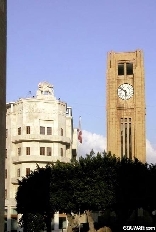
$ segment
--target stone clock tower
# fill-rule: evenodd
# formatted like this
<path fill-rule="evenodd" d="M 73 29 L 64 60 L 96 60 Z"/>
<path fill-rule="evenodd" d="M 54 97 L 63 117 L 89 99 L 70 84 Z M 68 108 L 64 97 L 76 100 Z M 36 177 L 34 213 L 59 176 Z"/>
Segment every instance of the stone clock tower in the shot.
<path fill-rule="evenodd" d="M 135 157 L 141 161 L 146 163 L 146 147 L 145 124 L 145 88 L 144 71 L 143 54 L 141 50 L 137 50 L 133 52 L 128 52 L 118 53 L 112 52 L 108 53 L 107 64 L 107 151 L 110 151 L 118 157 L 126 157 L 132 159 Z"/>

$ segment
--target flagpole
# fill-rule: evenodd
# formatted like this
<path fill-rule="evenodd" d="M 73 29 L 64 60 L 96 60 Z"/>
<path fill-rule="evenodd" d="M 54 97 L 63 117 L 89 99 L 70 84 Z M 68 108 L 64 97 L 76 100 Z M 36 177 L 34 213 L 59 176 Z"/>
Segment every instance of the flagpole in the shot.
<path fill-rule="evenodd" d="M 80 144 L 82 144 L 82 135 L 81 122 L 81 116 L 79 116 L 79 122 L 78 135 L 78 152 L 77 150 L 78 154 L 78 161 L 80 157 Z"/>
<path fill-rule="evenodd" d="M 81 120 L 81 116 L 79 116 L 79 121 L 78 136 L 78 148 L 77 146 L 78 152 L 77 150 L 78 158 L 78 162 L 80 159 L 80 147 L 82 143 L 82 135 Z M 80 232 L 81 228 L 80 229 L 81 225 L 80 218 L 81 215 L 80 210 L 80 206 L 79 208 L 79 232 Z"/>

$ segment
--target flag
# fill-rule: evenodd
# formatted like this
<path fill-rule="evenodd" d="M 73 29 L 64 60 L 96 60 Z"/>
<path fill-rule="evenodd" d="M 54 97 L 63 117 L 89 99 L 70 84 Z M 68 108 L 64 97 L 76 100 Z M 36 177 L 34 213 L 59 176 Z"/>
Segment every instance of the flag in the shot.
<path fill-rule="evenodd" d="M 78 139 L 81 144 L 82 142 L 82 136 L 81 123 L 81 115 L 79 118 L 79 122 L 78 135 Z"/>

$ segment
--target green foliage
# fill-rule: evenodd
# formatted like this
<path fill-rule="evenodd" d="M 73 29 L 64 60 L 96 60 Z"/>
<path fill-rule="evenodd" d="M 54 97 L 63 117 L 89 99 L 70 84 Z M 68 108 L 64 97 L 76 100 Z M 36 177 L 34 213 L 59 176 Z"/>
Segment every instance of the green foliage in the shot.
<path fill-rule="evenodd" d="M 116 162 L 116 158 L 114 157 L 109 157 L 106 155 L 97 154 L 97 156 L 94 156 L 93 153 L 91 154 L 86 156 L 86 158 L 80 158 L 79 163 L 79 169 L 76 173 L 75 178 L 76 178 L 73 182 L 75 193 L 75 197 L 79 206 L 83 210 L 100 210 L 111 206 L 112 202 L 115 200 L 114 191 L 114 187 L 113 183 L 116 175 L 115 169 L 114 169 Z"/>
<path fill-rule="evenodd" d="M 105 155 L 98 154 L 95 156 L 92 150 L 89 156 L 88 154 L 85 158 L 80 157 L 79 162 L 70 163 L 66 164 L 66 163 L 57 162 L 52 171 L 50 191 L 51 193 L 50 197 L 51 205 L 55 206 L 55 211 L 72 212 L 78 212 L 80 208 L 82 211 L 90 209 L 95 210 L 100 210 L 107 207 L 110 207 L 112 203 L 115 199 L 114 190 L 114 183 L 116 178 L 115 165 L 117 161 L 117 158 Z"/>
<path fill-rule="evenodd" d="M 49 198 L 50 182 L 51 172 L 51 168 L 52 167 L 48 166 L 44 169 L 45 168 L 38 168 L 28 176 L 27 177 L 23 177 L 22 181 L 19 181 L 19 185 L 18 190 L 16 195 L 17 207 L 17 212 L 22 214 L 22 213 L 26 212 L 27 213 L 33 213 L 37 212 L 41 214 L 43 214 L 48 211 L 49 213 L 50 209 Z"/>
<path fill-rule="evenodd" d="M 128 208 L 133 209 L 141 207 L 146 207 L 147 205 L 147 200 L 148 196 L 147 194 L 148 178 L 148 174 L 147 165 L 142 163 L 136 159 L 134 160 L 130 160 L 126 158 L 123 158 L 119 164 L 118 167 L 117 172 L 118 176 L 117 181 L 118 185 L 116 191 L 116 200 L 120 208 L 124 207 Z"/>
<path fill-rule="evenodd" d="M 50 198 L 51 205 L 53 205 L 55 213 L 57 211 L 67 212 L 70 211 L 75 208 L 75 203 L 73 194 L 74 192 L 72 184 L 71 185 L 73 176 L 74 178 L 75 168 L 77 164 L 76 162 L 70 163 L 62 163 L 58 161 L 53 167 L 53 170 L 51 174 L 50 196 Z"/>
<path fill-rule="evenodd" d="M 50 166 L 45 167 L 47 168 L 39 168 L 39 167 L 28 176 L 27 177 L 23 177 L 22 181 L 19 181 L 19 185 L 18 190 L 16 196 L 17 206 L 17 212 L 24 215 L 23 216 L 21 222 L 22 223 L 24 228 L 28 228 L 25 230 L 28 231 L 29 225 L 31 221 L 32 220 L 35 226 L 37 223 L 37 219 L 39 224 L 42 215 L 42 218 L 49 218 L 49 214 L 52 215 L 53 213 L 53 209 L 50 204 L 50 184 L 51 170 L 52 170 Z M 51 231 L 51 223 L 48 221 L 46 221 L 48 231 Z"/>
<path fill-rule="evenodd" d="M 45 168 L 38 168 L 27 177 L 25 177 L 20 181 L 16 198 L 17 202 L 17 212 L 23 214 L 22 222 L 25 227 L 28 222 L 30 217 L 35 226 L 37 220 L 50 219 L 54 212 L 60 211 L 66 213 L 82 211 L 89 210 L 102 211 L 108 209 L 108 211 L 115 210 L 118 218 L 126 221 L 134 209 L 141 207 L 148 209 L 156 209 L 156 202 L 155 198 L 156 192 L 156 165 L 149 165 L 141 163 L 137 159 L 131 160 L 124 158 L 120 160 L 110 153 L 106 154 L 106 152 L 95 154 L 93 150 L 85 158 L 81 157 L 78 161 L 74 161 L 70 163 L 65 163 L 57 162 Z"/>
<path fill-rule="evenodd" d="M 44 231 L 44 230 L 46 226 L 45 224 L 43 215 L 41 215 L 37 213 L 33 214 L 29 213 L 24 213 L 26 214 L 23 214 L 19 222 L 19 223 L 22 229 L 23 227 L 24 229 L 24 231 L 29 232 L 37 232 Z"/>
<path fill-rule="evenodd" d="M 147 191 L 148 199 L 148 203 L 151 209 L 151 210 L 155 210 L 156 208 L 156 196 L 155 198 L 156 194 L 156 163 L 155 165 L 153 164 L 149 164 L 151 165 L 147 165 L 148 169 L 148 183 L 147 187 L 148 185 Z"/>

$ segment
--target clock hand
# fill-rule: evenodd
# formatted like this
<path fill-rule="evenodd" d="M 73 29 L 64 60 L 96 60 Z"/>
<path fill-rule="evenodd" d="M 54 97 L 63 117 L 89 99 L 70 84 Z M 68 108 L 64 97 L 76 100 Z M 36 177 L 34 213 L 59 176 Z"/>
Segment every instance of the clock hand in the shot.
<path fill-rule="evenodd" d="M 123 90 L 125 89 L 121 87 L 119 88 L 125 92 L 125 97 L 127 95 L 127 91 L 125 90 Z"/>
<path fill-rule="evenodd" d="M 125 93 L 125 90 L 121 87 L 120 86 L 120 90 L 123 90 Z"/>

